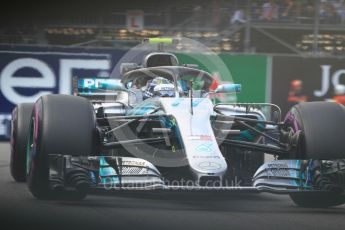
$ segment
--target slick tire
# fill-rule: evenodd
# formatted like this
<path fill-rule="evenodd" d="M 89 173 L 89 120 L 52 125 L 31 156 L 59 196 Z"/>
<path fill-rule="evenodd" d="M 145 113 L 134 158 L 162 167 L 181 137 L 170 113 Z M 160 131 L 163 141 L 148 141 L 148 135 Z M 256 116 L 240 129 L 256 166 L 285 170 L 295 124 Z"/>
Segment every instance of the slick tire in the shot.
<path fill-rule="evenodd" d="M 312 162 L 309 161 L 310 174 L 312 175 L 312 184 L 317 188 L 322 191 L 327 191 L 329 192 L 295 193 L 290 194 L 290 197 L 296 205 L 303 207 L 314 208 L 324 208 L 341 205 L 345 203 L 345 197 L 343 194 L 343 189 L 345 180 L 345 172 L 342 170 L 337 172 L 333 172 L 334 167 L 338 167 L 341 162 L 335 161 L 330 165 L 329 161 L 326 162 L 329 172 L 325 171 L 324 162 L 316 160 L 311 160 Z"/>
<path fill-rule="evenodd" d="M 49 182 L 49 160 L 53 159 L 55 154 L 77 156 L 87 156 L 95 153 L 96 149 L 96 123 L 93 106 L 87 99 L 79 97 L 67 95 L 46 95 L 41 97 L 36 101 L 31 118 L 29 140 L 29 155 L 27 183 L 30 191 L 37 199 L 83 199 L 86 194 L 86 189 L 82 191 L 69 192 L 61 191 L 51 188 Z"/>
<path fill-rule="evenodd" d="M 29 130 L 31 114 L 33 109 L 34 103 L 23 103 L 17 105 L 12 112 L 12 128 L 10 140 L 11 140 L 10 172 L 15 181 L 20 182 L 26 182 L 26 158 L 27 154 L 26 150 L 28 141 Z"/>
<path fill-rule="evenodd" d="M 345 131 L 345 106 L 331 102 L 307 102 L 305 103 L 301 103 L 293 107 L 287 115 L 285 121 L 285 125 L 292 128 L 295 133 L 300 131 L 300 137 L 298 143 L 298 150 L 295 156 L 291 156 L 295 159 L 315 159 L 322 160 L 341 159 L 345 158 L 345 147 L 344 143 Z"/>
<path fill-rule="evenodd" d="M 290 194 L 290 197 L 295 204 L 301 207 L 312 208 L 324 208 L 341 205 L 345 203 L 345 196 L 337 193 L 329 192 L 331 193 L 326 193 L 322 194 L 318 193 L 310 193 L 306 194 L 300 193 Z"/>
<path fill-rule="evenodd" d="M 345 158 L 345 147 L 342 140 L 345 134 L 345 107 L 336 103 L 326 102 L 309 102 L 298 104 L 292 108 L 285 119 L 285 125 L 295 133 L 299 132 L 299 139 L 297 143 L 296 155 L 290 157 L 296 159 L 308 159 L 318 163 L 320 159 L 328 160 Z M 312 171 L 313 177 L 313 184 L 321 190 L 330 191 L 322 193 L 317 192 L 313 193 L 293 193 L 289 196 L 295 204 L 301 207 L 316 208 L 324 208 L 341 205 L 345 203 L 345 196 L 341 194 L 341 191 L 336 191 L 337 184 L 330 180 L 327 176 L 320 174 L 319 167 L 315 167 Z"/>

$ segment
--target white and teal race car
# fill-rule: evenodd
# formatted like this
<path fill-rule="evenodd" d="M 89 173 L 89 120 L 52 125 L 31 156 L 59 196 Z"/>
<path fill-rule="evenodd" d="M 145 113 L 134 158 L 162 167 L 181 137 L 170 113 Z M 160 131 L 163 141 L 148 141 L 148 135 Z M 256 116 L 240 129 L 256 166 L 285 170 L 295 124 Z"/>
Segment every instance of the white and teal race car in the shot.
<path fill-rule="evenodd" d="M 344 204 L 345 146 L 343 140 L 345 133 L 345 108 L 341 105 L 329 102 L 302 103 L 293 107 L 282 121 L 279 106 L 265 103 L 218 103 L 217 98 L 224 94 L 234 94 L 242 90 L 239 84 L 221 84 L 212 89 L 215 79 L 207 72 L 186 66 L 179 66 L 177 58 L 171 53 L 151 53 L 145 59 L 143 66 L 124 64 L 121 81 L 101 78 L 74 78 L 74 95 L 46 95 L 41 97 L 34 103 L 19 104 L 13 112 L 11 142 L 12 149 L 11 162 L 11 173 L 16 181 L 27 181 L 31 194 L 40 199 L 83 199 L 88 192 L 97 191 L 111 192 L 128 191 L 146 191 L 157 190 L 161 191 L 238 192 L 269 192 L 283 194 L 289 194 L 295 203 L 302 206 L 326 207 Z M 264 154 L 273 155 L 276 160 L 264 162 Z"/>

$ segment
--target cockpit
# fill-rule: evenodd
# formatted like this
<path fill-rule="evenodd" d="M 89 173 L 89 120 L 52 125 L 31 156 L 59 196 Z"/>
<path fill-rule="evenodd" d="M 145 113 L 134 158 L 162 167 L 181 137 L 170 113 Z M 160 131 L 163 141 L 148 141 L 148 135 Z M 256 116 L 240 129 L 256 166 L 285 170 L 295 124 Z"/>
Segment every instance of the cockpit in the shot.
<path fill-rule="evenodd" d="M 144 68 L 131 71 L 125 74 L 122 79 L 122 82 L 127 89 L 142 97 L 136 99 L 143 100 L 152 97 L 188 97 L 191 91 L 194 97 L 203 97 L 211 90 L 210 88 L 214 80 L 209 73 L 196 69 L 178 66 L 167 66 L 165 67 L 158 67 Z"/>

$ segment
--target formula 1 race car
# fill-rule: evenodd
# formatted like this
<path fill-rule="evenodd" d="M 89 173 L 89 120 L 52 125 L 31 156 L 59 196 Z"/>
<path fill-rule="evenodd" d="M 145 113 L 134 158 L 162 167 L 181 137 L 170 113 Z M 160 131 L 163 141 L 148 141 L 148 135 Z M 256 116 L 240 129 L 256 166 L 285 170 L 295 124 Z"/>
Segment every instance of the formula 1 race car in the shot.
<path fill-rule="evenodd" d="M 147 54 L 141 66 L 137 64 L 122 63 L 121 74 L 121 81 L 109 78 L 73 78 L 74 95 L 46 95 L 41 97 L 34 103 L 19 104 L 14 110 L 12 116 L 11 151 L 11 173 L 16 181 L 26 181 L 31 192 L 37 199 L 83 199 L 88 192 L 97 191 L 111 192 L 124 191 L 178 191 L 269 192 L 281 194 L 289 194 L 296 205 L 312 207 L 325 207 L 339 205 L 345 203 L 345 146 L 343 142 L 345 135 L 345 106 L 330 102 L 319 102 L 301 103 L 293 107 L 282 121 L 279 106 L 266 103 L 221 103 L 216 101 L 221 94 L 232 94 L 240 92 L 241 84 L 219 84 L 214 89 L 215 80 L 209 73 L 192 66 L 181 66 L 174 54 L 158 52 Z M 271 162 L 264 162 L 264 154 L 269 154 L 275 157 Z"/>

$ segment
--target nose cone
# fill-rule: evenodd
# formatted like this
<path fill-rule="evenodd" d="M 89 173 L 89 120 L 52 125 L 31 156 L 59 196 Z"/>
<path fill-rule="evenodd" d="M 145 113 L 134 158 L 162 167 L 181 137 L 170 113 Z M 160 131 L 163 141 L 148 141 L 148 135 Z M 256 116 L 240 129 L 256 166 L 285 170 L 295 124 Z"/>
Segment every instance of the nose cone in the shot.
<path fill-rule="evenodd" d="M 189 136 L 184 142 L 187 157 L 191 168 L 195 175 L 203 174 L 223 175 L 227 169 L 227 165 L 225 160 L 220 151 L 214 136 L 206 136 L 200 135 L 198 136 Z"/>
<path fill-rule="evenodd" d="M 221 176 L 227 171 L 227 164 L 219 148 L 211 126 L 210 119 L 213 109 L 213 104 L 208 98 L 196 98 L 193 102 L 193 116 L 190 112 L 191 102 L 190 98 L 180 98 L 178 99 L 166 100 L 162 99 L 162 103 L 168 114 L 172 114 L 176 120 L 179 130 L 188 162 L 193 173 L 199 178 L 200 176 L 209 175 Z"/>

